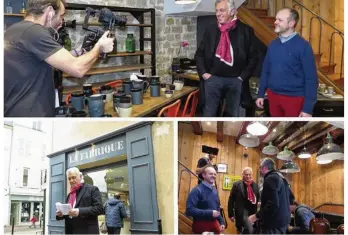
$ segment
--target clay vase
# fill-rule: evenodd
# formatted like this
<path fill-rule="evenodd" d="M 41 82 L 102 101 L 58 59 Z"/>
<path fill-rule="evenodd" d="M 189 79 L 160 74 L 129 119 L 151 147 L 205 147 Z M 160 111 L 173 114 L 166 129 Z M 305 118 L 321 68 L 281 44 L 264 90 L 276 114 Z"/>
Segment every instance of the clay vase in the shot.
<path fill-rule="evenodd" d="M 328 220 L 323 217 L 321 218 L 313 218 L 310 222 L 310 233 L 313 234 L 328 234 L 330 229 L 330 225 L 328 221 Z"/>

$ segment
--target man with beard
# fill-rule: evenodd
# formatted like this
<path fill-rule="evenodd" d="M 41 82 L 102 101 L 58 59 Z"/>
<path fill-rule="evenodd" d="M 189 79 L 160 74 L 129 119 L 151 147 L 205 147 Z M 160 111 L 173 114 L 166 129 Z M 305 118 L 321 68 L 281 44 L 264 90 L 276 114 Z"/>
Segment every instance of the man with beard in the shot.
<path fill-rule="evenodd" d="M 66 202 L 70 204 L 72 209 L 70 210 L 68 215 L 64 215 L 61 211 L 56 211 L 56 220 L 61 220 L 65 219 L 65 234 L 99 234 L 98 219 L 98 215 L 101 215 L 103 213 L 103 209 L 101 197 L 99 189 L 95 186 L 84 183 L 81 183 L 82 175 L 78 168 L 75 167 L 68 169 L 66 173 L 71 189 L 66 201 Z"/>
<path fill-rule="evenodd" d="M 242 174 L 243 179 L 239 181 L 234 183 L 231 191 L 228 203 L 228 211 L 229 217 L 231 221 L 236 223 L 236 227 L 239 232 L 243 234 L 253 234 L 253 226 L 248 220 L 249 216 L 256 213 L 257 209 L 257 205 L 259 200 L 259 191 L 258 186 L 252 179 L 252 170 L 249 166 L 243 169 Z"/>
<path fill-rule="evenodd" d="M 216 170 L 211 166 L 209 166 L 204 169 L 203 175 L 204 181 L 193 189 L 189 194 L 186 204 L 186 214 L 193 217 L 192 232 L 195 234 L 201 234 L 204 232 L 212 232 L 218 234 L 225 229 L 225 225 L 223 219 L 220 213 L 220 202 L 216 188 L 214 186 L 216 175 Z"/>
<path fill-rule="evenodd" d="M 261 76 L 258 97 L 256 104 L 259 108 L 263 108 L 265 92 L 267 91 L 270 111 L 271 116 L 278 117 L 311 117 L 317 98 L 317 94 L 318 80 L 314 55 L 310 44 L 304 39 L 296 33 L 295 28 L 299 19 L 299 14 L 295 9 L 285 8 L 277 12 L 275 24 L 275 32 L 279 34 L 279 38 L 273 40 L 269 46 L 264 62 Z"/>
<path fill-rule="evenodd" d="M 81 78 L 91 68 L 98 58 L 101 52 L 109 52 L 113 50 L 113 38 L 107 38 L 108 31 L 102 36 L 91 51 L 79 57 L 74 56 L 54 40 L 49 31 L 50 28 L 57 34 L 57 30 L 61 27 L 62 21 L 65 14 L 65 8 L 63 0 L 28 0 L 27 4 L 26 15 L 24 21 L 14 24 L 5 31 L 4 40 L 4 117 L 53 117 L 55 113 L 55 93 L 52 67 L 67 73 L 75 77 Z"/>
<path fill-rule="evenodd" d="M 286 180 L 281 173 L 275 171 L 275 162 L 270 158 L 265 158 L 261 161 L 259 170 L 261 174 L 264 178 L 263 189 L 261 196 L 261 207 L 259 211 L 255 214 L 249 216 L 249 220 L 252 225 L 256 220 L 260 220 L 259 222 L 261 234 L 285 234 L 288 226 L 290 222 L 290 201 L 294 201 L 293 195 Z"/>
<path fill-rule="evenodd" d="M 215 4 L 216 10 L 217 23 L 208 26 L 205 32 L 202 40 L 197 50 L 195 57 L 197 66 L 197 70 L 200 77 L 200 91 L 204 117 L 216 117 L 220 101 L 225 96 L 227 101 L 226 108 L 226 113 L 231 117 L 245 116 L 245 111 L 241 105 L 241 95 L 243 100 L 250 100 L 249 79 L 256 67 L 259 53 L 255 45 L 256 40 L 253 29 L 239 20 L 237 16 L 237 8 L 234 0 L 217 0 Z"/>
<path fill-rule="evenodd" d="M 204 180 L 202 174 L 204 170 L 207 166 L 213 166 L 216 171 L 217 171 L 217 168 L 215 164 L 214 166 L 212 160 L 215 158 L 218 153 L 219 150 L 216 148 L 214 148 L 204 145 L 202 147 L 202 152 L 207 154 L 207 156 L 200 158 L 197 164 L 196 174 L 198 174 L 198 179 L 199 177 L 198 184 L 199 184 Z"/>

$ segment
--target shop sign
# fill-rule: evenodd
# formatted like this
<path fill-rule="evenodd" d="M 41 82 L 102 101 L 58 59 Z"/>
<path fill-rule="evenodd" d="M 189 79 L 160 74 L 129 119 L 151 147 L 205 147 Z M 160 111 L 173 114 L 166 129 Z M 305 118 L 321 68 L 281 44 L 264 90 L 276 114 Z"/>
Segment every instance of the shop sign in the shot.
<path fill-rule="evenodd" d="M 101 160 L 102 160 L 118 156 L 126 154 L 126 136 L 122 135 L 105 141 L 90 145 L 84 148 L 78 149 L 73 152 L 68 153 L 68 168 L 72 167 Z"/>

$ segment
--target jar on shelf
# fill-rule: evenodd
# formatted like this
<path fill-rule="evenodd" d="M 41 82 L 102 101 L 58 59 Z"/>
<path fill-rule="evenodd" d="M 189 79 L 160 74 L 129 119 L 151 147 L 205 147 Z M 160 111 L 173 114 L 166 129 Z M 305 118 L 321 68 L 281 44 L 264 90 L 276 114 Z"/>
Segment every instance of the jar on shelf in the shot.
<path fill-rule="evenodd" d="M 22 14 L 25 14 L 26 13 L 26 9 L 25 5 L 26 5 L 24 0 L 22 2 L 22 6 L 20 10 L 21 15 Z"/>
<path fill-rule="evenodd" d="M 134 34 L 127 34 L 126 43 L 126 52 L 130 53 L 134 53 L 135 51 L 135 39 L 133 35 Z"/>
<path fill-rule="evenodd" d="M 13 9 L 11 5 L 11 1 L 9 0 L 6 7 L 6 13 L 11 14 L 13 13 Z"/>

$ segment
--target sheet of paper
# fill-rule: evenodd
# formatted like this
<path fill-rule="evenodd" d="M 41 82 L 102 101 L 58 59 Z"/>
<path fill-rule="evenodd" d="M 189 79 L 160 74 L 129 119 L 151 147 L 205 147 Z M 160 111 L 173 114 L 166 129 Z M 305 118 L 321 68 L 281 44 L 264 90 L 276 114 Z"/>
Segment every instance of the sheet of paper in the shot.
<path fill-rule="evenodd" d="M 59 202 L 58 203 L 57 201 L 56 206 L 57 211 L 61 211 L 63 214 L 64 215 L 68 215 L 69 212 L 71 208 L 71 205 L 69 204 L 63 204 Z"/>

